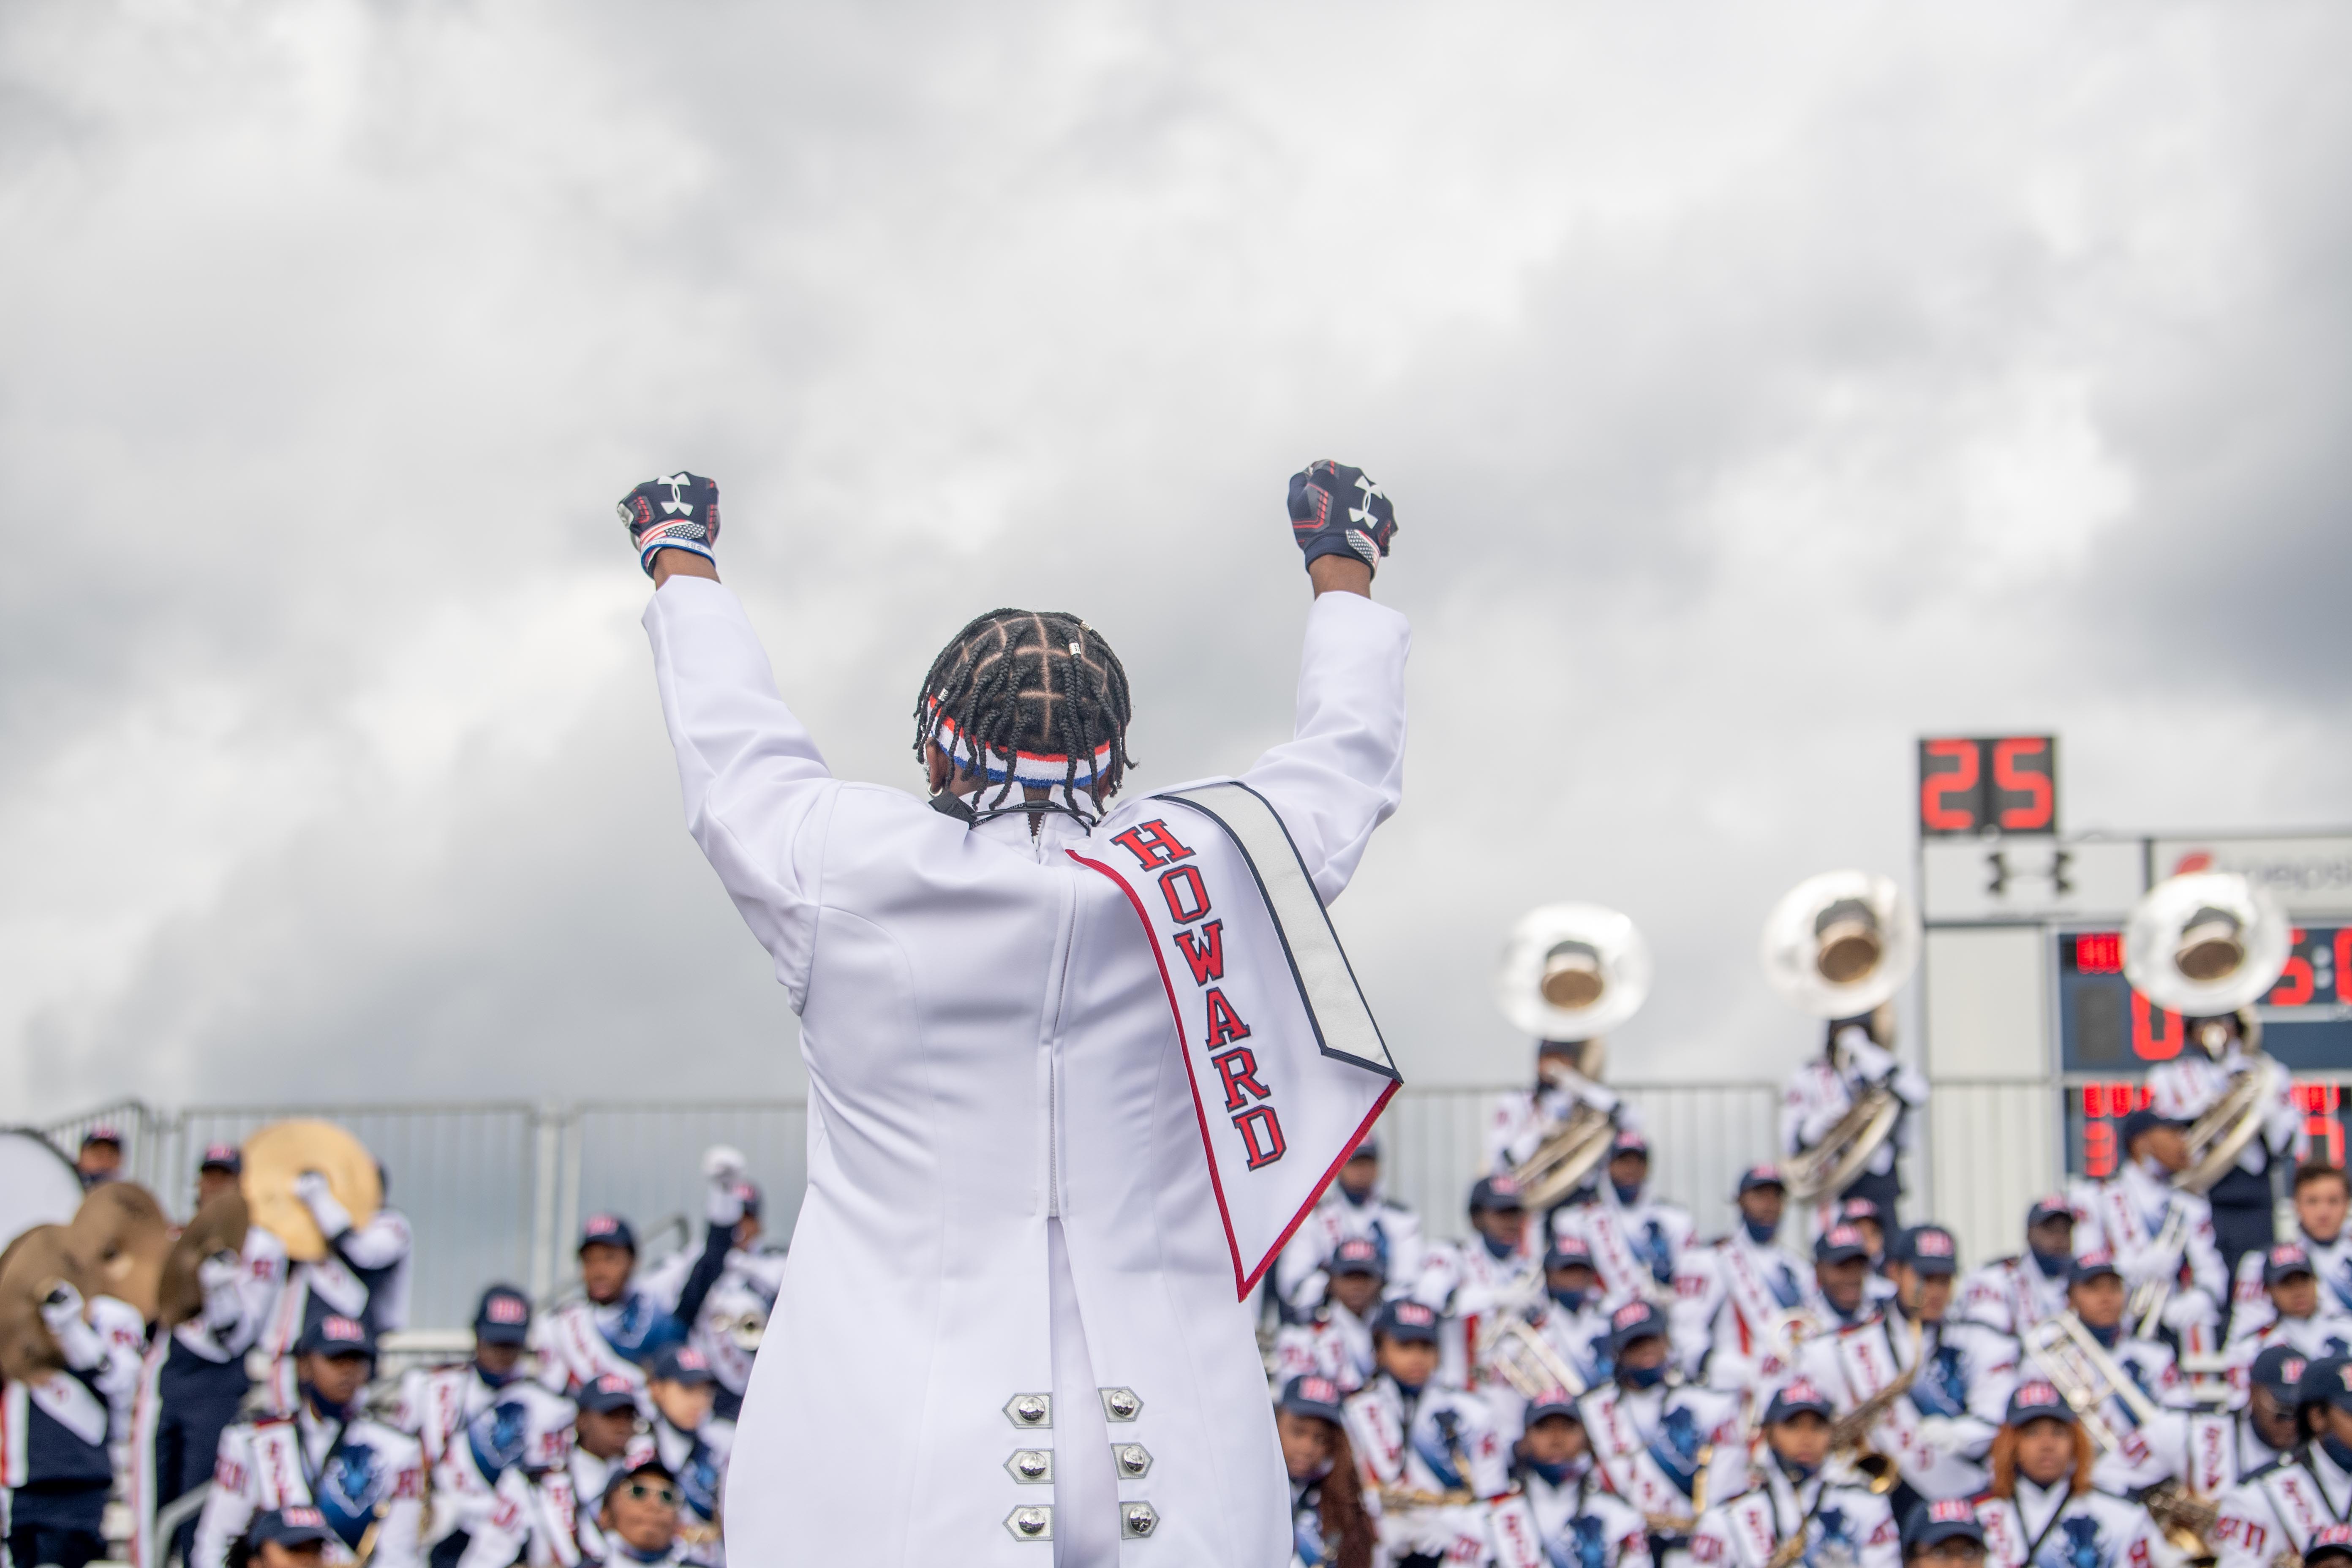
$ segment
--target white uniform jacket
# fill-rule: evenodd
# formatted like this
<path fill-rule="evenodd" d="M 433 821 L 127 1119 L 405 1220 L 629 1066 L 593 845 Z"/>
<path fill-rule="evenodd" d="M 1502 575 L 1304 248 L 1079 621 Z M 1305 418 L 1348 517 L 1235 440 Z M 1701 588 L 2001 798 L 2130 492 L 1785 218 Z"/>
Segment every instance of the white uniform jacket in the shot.
<path fill-rule="evenodd" d="M 2273 1449 L 2258 1436 L 2250 1418 L 2242 1413 L 2198 1411 L 2187 1415 L 2188 1457 L 2183 1481 L 2189 1490 L 2207 1500 L 2218 1500 L 2250 1477 L 2287 1457 L 2285 1451 Z"/>
<path fill-rule="evenodd" d="M 2202 1332 L 2208 1349 L 2218 1328 L 2220 1309 L 2228 1290 L 2228 1275 L 2217 1246 L 2210 1207 L 2204 1198 L 2179 1190 L 2136 1164 L 2126 1163 L 2112 1179 L 2098 1184 L 2092 1198 L 2088 1223 L 2076 1225 L 2075 1247 L 2078 1257 L 2102 1247 L 2111 1253 L 2126 1284 L 2134 1289 L 2151 1279 L 2187 1275 L 2186 1282 L 2176 1286 L 2163 1321 L 2185 1335 Z M 2179 1211 L 2176 1244 L 2163 1242 L 2174 1211 Z"/>
<path fill-rule="evenodd" d="M 2319 1528 L 2352 1521 L 2352 1479 L 2315 1442 L 2243 1481 L 2222 1498 L 2214 1534 L 2221 1568 L 2271 1568 L 2284 1554 L 2303 1554 Z"/>
<path fill-rule="evenodd" d="M 1651 1568 L 1653 1558 L 1643 1516 L 1605 1489 L 1598 1473 L 1588 1463 L 1577 1475 L 1557 1486 L 1523 1466 L 1518 1475 L 1536 1524 L 1548 1568 Z"/>
<path fill-rule="evenodd" d="M 1737 1496 L 1709 1507 L 1692 1537 L 1691 1560 L 1702 1568 L 1767 1568 L 1779 1546 L 1802 1530 L 1809 1542 L 1800 1561 L 1812 1568 L 1899 1568 L 1899 1531 L 1887 1500 L 1828 1471 L 1797 1486 L 1768 1452 Z"/>
<path fill-rule="evenodd" d="M 1055 1552 L 1083 1561 L 1279 1563 L 1288 1545 L 1288 1503 L 1249 1310 L 1242 1303 L 1156 951 L 1120 886 L 1065 852 L 1105 853 L 1071 816 L 1000 816 L 973 826 L 898 790 L 837 780 L 776 690 L 766 658 L 735 595 L 708 579 L 671 577 L 644 616 L 692 832 L 773 964 L 796 1014 L 809 1083 L 808 1182 L 776 1308 L 789 1330 L 763 1342 L 740 1423 L 729 1547 L 736 1561 L 1036 1564 L 1040 1536 L 1015 1528 L 1049 1504 Z M 1307 611 L 1295 739 L 1269 751 L 1243 778 L 1276 809 L 1326 903 L 1345 889 L 1376 826 L 1401 801 L 1407 625 L 1392 609 L 1334 592 Z M 1051 1484 L 1024 1485 L 1007 1464 L 1015 1450 L 1055 1449 Z M 1112 1436 L 1151 1455 L 1145 1476 L 1114 1473 Z"/>
<path fill-rule="evenodd" d="M 2013 1500 L 1984 1496 L 1976 1500 L 1975 1511 L 1986 1533 L 1989 1568 L 2176 1568 L 2181 1560 L 2141 1506 L 2097 1489 L 2074 1496 L 2066 1481 L 2044 1489 L 2021 1476 L 2017 1479 Z"/>
<path fill-rule="evenodd" d="M 1582 1103 L 1611 1116 L 1621 1130 L 1640 1132 L 1642 1121 L 1633 1107 L 1603 1085 L 1565 1068 L 1557 1069 L 1561 1081 L 1546 1080 L 1526 1089 L 1507 1090 L 1496 1097 L 1490 1110 L 1486 1139 L 1488 1166 L 1498 1174 L 1524 1163 L 1550 1133 Z"/>
<path fill-rule="evenodd" d="M 2247 1068 L 2249 1058 L 2234 1040 L 2218 1062 L 2193 1045 L 2170 1060 L 2152 1065 L 2145 1080 L 2152 1108 L 2167 1117 L 2192 1122 L 2226 1095 L 2236 1074 Z M 2310 1145 L 2305 1116 L 2294 1101 L 2290 1075 L 2282 1068 L 2276 1075 L 2276 1090 L 2264 1109 L 2261 1131 L 2248 1142 L 2238 1160 L 2238 1169 L 2258 1176 L 2281 1161 L 2298 1163 L 2308 1156 Z"/>
<path fill-rule="evenodd" d="M 2323 1242 L 2299 1231 L 2293 1239 L 2305 1249 L 2311 1259 L 2320 1289 L 2320 1315 L 2352 1315 L 2352 1226 L 2348 1226 L 2335 1237 Z M 2262 1248 L 2249 1250 L 2240 1260 L 2232 1289 L 2230 1331 L 2233 1339 L 2265 1328 L 2276 1315 L 2263 1278 L 2267 1256 Z"/>
<path fill-rule="evenodd" d="M 1594 1460 L 1612 1491 L 1646 1516 L 1693 1517 L 1693 1498 L 1703 1477 L 1707 1499 L 1723 1499 L 1747 1483 L 1748 1466 L 1738 1400 L 1719 1391 L 1686 1386 L 1629 1390 L 1613 1382 L 1598 1386 L 1577 1401 Z M 1658 1533 L 1671 1537 L 1675 1531 L 1662 1528 Z"/>
<path fill-rule="evenodd" d="M 1920 1327 L 1920 1353 L 1927 1364 L 1872 1430 L 1873 1446 L 1896 1462 L 1906 1480 L 1924 1497 L 1934 1500 L 1971 1496 L 1990 1479 L 1981 1460 L 2004 1415 L 2006 1401 L 2018 1378 L 2016 1344 L 1975 1324 L 1936 1323 Z M 1914 1325 L 1908 1320 L 1874 1316 L 1869 1321 L 1806 1342 L 1800 1355 L 1803 1373 L 1831 1396 L 1843 1415 L 1886 1387 L 1912 1365 Z"/>
<path fill-rule="evenodd" d="M 1492 1550 L 1491 1504 L 1509 1491 L 1508 1449 L 1495 1426 L 1489 1408 L 1477 1395 L 1432 1382 L 1409 1402 L 1392 1377 L 1382 1375 L 1344 1403 L 1348 1432 L 1368 1499 L 1384 1499 L 1378 1521 L 1381 1545 L 1390 1559 L 1422 1552 L 1464 1562 L 1485 1562 Z M 1399 1493 L 1419 1493 L 1426 1500 L 1411 1507 L 1398 1502 Z M 1441 1504 L 1433 1500 L 1450 1494 L 1468 1500 Z"/>
<path fill-rule="evenodd" d="M 305 1403 L 296 1415 L 268 1415 L 230 1425 L 222 1433 L 213 1483 L 195 1528 L 190 1568 L 224 1568 L 228 1552 L 259 1512 L 305 1503 L 318 1506 L 336 1536 L 328 1545 L 329 1563 L 352 1564 L 365 1545 L 371 1568 L 422 1568 L 421 1531 L 425 1475 L 421 1448 L 414 1437 L 364 1415 L 338 1423 L 322 1419 Z"/>
<path fill-rule="evenodd" d="M 1324 1268 L 1342 1240 L 1369 1239 L 1378 1247 L 1384 1261 L 1385 1279 L 1402 1289 L 1412 1285 L 1422 1268 L 1423 1247 L 1419 1219 L 1411 1210 L 1385 1196 L 1376 1185 L 1360 1202 L 1350 1198 L 1336 1181 L 1299 1227 L 1280 1256 L 1274 1270 L 1275 1287 L 1283 1302 L 1295 1313 L 1310 1312 L 1322 1299 L 1326 1279 Z"/>
<path fill-rule="evenodd" d="M 1672 1321 L 1675 1348 L 1685 1373 L 1724 1389 L 1755 1388 L 1784 1378 L 1794 1364 L 1796 1327 L 1821 1328 L 1809 1303 L 1809 1282 L 1800 1276 L 1790 1258 L 1774 1246 L 1757 1243 L 1743 1227 L 1716 1243 L 1686 1251 L 1677 1270 Z"/>
<path fill-rule="evenodd" d="M 2194 1392 L 2179 1373 L 2173 1349 L 2159 1341 L 2121 1338 L 2106 1351 L 2158 1410 L 2156 1420 L 2144 1426 L 2120 1396 L 2109 1396 L 2099 1412 L 2122 1438 L 2117 1451 L 2100 1456 L 2093 1477 L 2100 1489 L 2126 1496 L 2185 1473 L 2188 1466 L 2189 1415 L 2195 1403 Z M 2022 1374 L 2039 1376 L 2028 1358 L 2021 1361 Z"/>
<path fill-rule="evenodd" d="M 2034 1325 L 2066 1310 L 2069 1270 L 2063 1259 L 2056 1274 L 2046 1273 L 2031 1254 L 1995 1260 L 1970 1271 L 1962 1280 L 1954 1309 L 1959 1316 L 2001 1334 L 2015 1338 Z"/>
<path fill-rule="evenodd" d="M 1673 1300 L 1675 1273 L 1693 1240 L 1696 1229 L 1686 1211 L 1642 1193 L 1632 1204 L 1619 1200 L 1613 1184 L 1603 1176 L 1599 1194 L 1590 1203 L 1557 1209 L 1551 1221 L 1554 1239 L 1574 1237 L 1585 1241 L 1611 1307 L 1639 1297 L 1665 1306 Z"/>
<path fill-rule="evenodd" d="M 1460 1241 L 1433 1243 L 1425 1250 L 1423 1269 L 1410 1294 L 1443 1315 L 1440 1330 L 1441 1360 L 1438 1381 L 1476 1389 L 1484 1380 L 1482 1364 L 1486 1338 L 1497 1313 L 1538 1313 L 1548 1299 L 1539 1256 L 1524 1247 L 1497 1258 L 1481 1237 L 1475 1235 Z"/>
<path fill-rule="evenodd" d="M 1274 1380 L 1277 1388 L 1296 1376 L 1314 1374 L 1328 1377 L 1343 1394 L 1356 1392 L 1374 1376 L 1370 1324 L 1334 1300 L 1318 1309 L 1310 1321 L 1283 1326 L 1276 1334 Z"/>
<path fill-rule="evenodd" d="M 1791 1156 L 1813 1148 L 1847 1113 L 1868 1089 L 1885 1081 L 1905 1108 L 1892 1133 L 1874 1152 L 1862 1173 L 1885 1175 L 1894 1171 L 1898 1151 L 1909 1144 L 1911 1111 L 1926 1104 L 1929 1084 L 1917 1070 L 1901 1063 L 1861 1030 L 1851 1026 L 1840 1032 L 1843 1070 L 1825 1054 L 1808 1059 L 1792 1073 L 1785 1085 L 1780 1120 L 1781 1152 Z"/>

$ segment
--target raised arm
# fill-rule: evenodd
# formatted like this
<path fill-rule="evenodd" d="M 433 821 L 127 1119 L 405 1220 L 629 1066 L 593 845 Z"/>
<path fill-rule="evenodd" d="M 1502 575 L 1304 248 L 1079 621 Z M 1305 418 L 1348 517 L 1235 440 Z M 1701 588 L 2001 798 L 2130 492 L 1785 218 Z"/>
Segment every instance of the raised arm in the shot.
<path fill-rule="evenodd" d="M 1405 723 L 1403 674 L 1411 637 L 1404 617 L 1369 598 L 1374 563 L 1386 553 L 1396 527 L 1392 507 L 1378 487 L 1355 468 L 1320 461 L 1292 479 L 1289 511 L 1315 593 L 1302 655 L 1294 738 L 1267 751 L 1243 778 L 1276 806 L 1326 904 L 1345 889 L 1375 827 L 1393 813 L 1401 800 Z"/>
<path fill-rule="evenodd" d="M 813 740 L 778 695 L 771 668 L 738 599 L 719 584 L 709 551 L 719 531 L 716 485 L 682 472 L 640 485 L 620 507 L 656 591 L 642 619 L 654 652 L 656 681 L 677 762 L 687 824 L 753 933 L 771 952 L 796 1012 L 803 1003 L 815 926 L 812 868 L 801 859 L 803 830 L 837 787 Z"/>

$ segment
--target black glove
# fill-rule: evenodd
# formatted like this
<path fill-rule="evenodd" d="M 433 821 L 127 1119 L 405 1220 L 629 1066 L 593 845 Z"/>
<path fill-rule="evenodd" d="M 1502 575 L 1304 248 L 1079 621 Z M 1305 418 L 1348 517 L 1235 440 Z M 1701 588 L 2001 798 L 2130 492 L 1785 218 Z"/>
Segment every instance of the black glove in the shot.
<path fill-rule="evenodd" d="M 1376 573 L 1379 560 L 1389 553 L 1390 542 L 1397 528 L 1392 504 L 1380 488 L 1359 469 L 1318 459 L 1289 480 L 1288 510 L 1296 538 L 1308 563 L 1324 555 L 1344 553 L 1360 557 Z"/>
<path fill-rule="evenodd" d="M 662 549 L 683 550 L 715 561 L 712 548 L 720 531 L 716 481 L 683 470 L 639 484 L 618 503 L 617 510 L 639 552 L 642 568 L 651 577 L 653 556 Z"/>

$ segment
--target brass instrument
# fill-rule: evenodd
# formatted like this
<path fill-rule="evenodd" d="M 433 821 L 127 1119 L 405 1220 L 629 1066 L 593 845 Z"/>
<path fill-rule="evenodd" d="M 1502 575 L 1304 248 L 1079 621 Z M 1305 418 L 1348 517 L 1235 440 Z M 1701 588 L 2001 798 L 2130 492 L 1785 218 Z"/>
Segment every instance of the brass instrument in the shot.
<path fill-rule="evenodd" d="M 1509 1167 L 1528 1209 L 1539 1213 L 1568 1197 L 1608 1158 L 1618 1125 L 1604 1091 L 1594 1094 L 1605 1064 L 1605 1034 L 1632 1017 L 1647 998 L 1652 963 L 1646 943 L 1628 916 L 1597 905 L 1564 903 L 1539 907 L 1521 918 L 1513 928 L 1494 985 L 1498 1006 L 1514 1026 L 1545 1042 L 1577 1044 L 1577 1064 L 1546 1063 L 1545 1079 L 1577 1099 L 1574 1107 L 1526 1159 Z"/>
<path fill-rule="evenodd" d="M 1922 928 L 1916 910 L 1890 879 L 1856 871 L 1835 871 L 1809 878 L 1779 900 L 1764 923 L 1759 951 L 1766 979 L 1775 991 L 1801 1011 L 1827 1020 L 1860 1017 L 1879 1009 L 1901 989 L 1918 962 Z M 1799 1205 L 1817 1203 L 1842 1192 L 1865 1167 L 1899 1122 L 1904 1107 L 1890 1087 L 1881 1084 L 1867 1089 L 1815 1147 L 1781 1161 L 1789 1198 Z"/>
<path fill-rule="evenodd" d="M 68 1246 L 68 1227 L 62 1225 L 40 1225 L 22 1232 L 0 1254 L 0 1375 L 15 1383 L 37 1384 L 66 1366 L 63 1352 L 39 1311 L 43 1304 L 60 1284 L 71 1285 L 87 1300 L 90 1293 L 89 1277 Z"/>
<path fill-rule="evenodd" d="M 2267 893 L 2241 874 L 2206 871 L 2174 876 L 2158 884 L 2135 903 L 2124 932 L 2124 972 L 2132 987 L 2156 1005 L 2189 1019 L 2219 1021 L 2234 1013 L 2241 1021 L 2246 1063 L 2220 1099 L 2189 1130 L 2189 1164 L 2173 1179 L 2179 1188 L 2202 1195 L 2224 1176 L 2261 1131 L 2264 1116 L 2283 1088 L 2284 1069 L 2260 1049 L 2261 1026 L 2252 1006 L 2275 985 L 2292 952 L 2292 926 Z"/>
<path fill-rule="evenodd" d="M 1492 1332 L 1482 1335 L 1480 1366 L 1530 1403 L 1558 1390 L 1578 1397 L 1587 1393 L 1587 1384 L 1545 1336 L 1524 1306 L 1499 1308 Z"/>
<path fill-rule="evenodd" d="M 1914 1319 L 1910 1363 L 1883 1388 L 1864 1399 L 1832 1423 L 1832 1454 L 1845 1458 L 1850 1467 L 1862 1475 L 1872 1494 L 1885 1496 L 1894 1490 L 1902 1479 L 1895 1462 L 1869 1444 L 1870 1434 L 1891 1408 L 1910 1391 L 1923 1369 L 1924 1323 Z"/>
<path fill-rule="evenodd" d="M 243 1145 L 240 1185 L 251 1223 L 273 1233 L 283 1242 L 290 1260 L 317 1261 L 326 1257 L 329 1244 L 295 1187 L 305 1173 L 320 1173 L 355 1226 L 365 1225 L 382 1205 L 382 1185 L 375 1162 L 364 1145 L 341 1127 L 320 1121 L 293 1120 L 268 1124 L 253 1133 Z"/>
<path fill-rule="evenodd" d="M 2161 1417 L 2159 1408 L 2095 1338 L 2074 1311 L 2064 1311 L 2029 1329 L 2020 1341 L 2027 1357 L 2063 1397 L 2103 1455 L 2118 1452 L 2126 1437 L 2105 1414 L 2107 1400 L 2119 1399 L 2137 1426 L 2147 1426 Z M 2167 1482 L 2144 1493 L 2141 1500 L 2175 1546 L 2193 1562 L 2212 1563 L 2216 1555 L 2209 1542 L 2218 1509 L 2213 1502 L 2185 1489 L 2177 1482 Z"/>
<path fill-rule="evenodd" d="M 2126 1306 L 2124 1321 L 2132 1326 L 2131 1337 L 2154 1338 L 2177 1285 L 2181 1264 L 2179 1255 L 2186 1240 L 2187 1213 L 2179 1205 L 2168 1205 L 2167 1217 L 2151 1247 L 2157 1253 L 2176 1258 L 2172 1271 L 2145 1279 L 2134 1286 Z"/>
<path fill-rule="evenodd" d="M 172 1241 L 171 1226 L 159 1202 L 144 1188 L 130 1183 L 109 1182 L 91 1189 L 67 1229 L 66 1246 L 82 1269 L 85 1296 L 103 1293 L 131 1305 L 151 1322 L 157 1317 L 159 1281 Z"/>

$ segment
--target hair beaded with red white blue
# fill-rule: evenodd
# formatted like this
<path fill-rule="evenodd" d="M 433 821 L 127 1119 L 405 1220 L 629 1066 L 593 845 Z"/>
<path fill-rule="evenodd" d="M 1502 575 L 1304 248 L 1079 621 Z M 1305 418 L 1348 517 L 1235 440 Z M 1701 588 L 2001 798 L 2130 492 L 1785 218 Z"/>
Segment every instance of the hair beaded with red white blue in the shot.
<path fill-rule="evenodd" d="M 977 617 L 950 640 L 928 671 L 915 712 L 914 751 L 919 759 L 936 743 L 961 773 L 980 775 L 998 788 L 990 805 L 1003 805 L 1017 784 L 1059 789 L 1069 809 L 1081 811 L 1080 794 L 1110 795 L 1133 761 L 1124 744 L 1132 705 L 1124 668 L 1100 635 L 1074 615 L 1005 608 Z"/>

